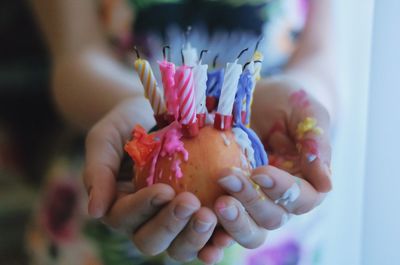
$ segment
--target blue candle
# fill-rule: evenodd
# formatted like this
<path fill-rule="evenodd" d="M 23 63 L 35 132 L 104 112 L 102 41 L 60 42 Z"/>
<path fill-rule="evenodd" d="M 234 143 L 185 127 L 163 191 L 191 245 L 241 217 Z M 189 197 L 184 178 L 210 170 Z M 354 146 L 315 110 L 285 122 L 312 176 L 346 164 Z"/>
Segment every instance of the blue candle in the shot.
<path fill-rule="evenodd" d="M 242 123 L 241 118 L 241 113 L 243 109 L 243 105 L 245 101 L 245 105 L 246 116 L 245 121 L 245 125 L 249 124 L 250 114 L 250 109 L 253 86 L 253 79 L 252 74 L 248 69 L 244 69 L 246 70 L 241 74 L 239 81 L 238 88 L 235 98 L 235 105 L 234 109 L 235 123 L 237 124 Z"/>
<path fill-rule="evenodd" d="M 208 73 L 207 76 L 208 76 L 207 83 L 207 87 L 206 94 L 207 96 L 219 98 L 220 96 L 223 82 L 224 74 L 224 70 L 225 69 L 221 68 Z"/>

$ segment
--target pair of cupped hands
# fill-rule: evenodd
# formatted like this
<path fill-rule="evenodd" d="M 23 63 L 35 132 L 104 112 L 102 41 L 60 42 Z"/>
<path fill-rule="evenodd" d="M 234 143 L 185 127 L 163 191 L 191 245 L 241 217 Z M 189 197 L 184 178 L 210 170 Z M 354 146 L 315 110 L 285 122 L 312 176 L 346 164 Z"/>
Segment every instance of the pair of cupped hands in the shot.
<path fill-rule="evenodd" d="M 170 186 L 163 184 L 157 184 L 135 191 L 132 182 L 119 180 L 120 166 L 124 155 L 123 146 L 130 137 L 133 126 L 138 123 L 148 129 L 154 125 L 144 98 L 132 98 L 122 102 L 113 109 L 89 131 L 86 141 L 86 161 L 84 175 L 84 181 L 89 195 L 88 210 L 91 217 L 98 218 L 111 227 L 127 234 L 137 248 L 145 255 L 155 255 L 166 251 L 171 258 L 185 263 L 196 258 L 207 264 L 215 264 L 223 258 L 223 250 L 236 242 L 246 248 L 256 248 L 265 242 L 268 230 L 278 229 L 293 215 L 303 214 L 318 206 L 331 188 L 330 171 L 331 151 L 329 133 L 330 122 L 328 113 L 322 105 L 298 87 L 286 81 L 270 81 L 257 87 L 254 97 L 251 125 L 266 146 L 270 159 L 270 165 L 256 168 L 248 175 L 237 169 L 227 169 L 221 173 L 218 183 L 228 194 L 217 199 L 213 209 L 202 207 L 199 201 L 193 194 L 186 192 L 176 194 Z"/>

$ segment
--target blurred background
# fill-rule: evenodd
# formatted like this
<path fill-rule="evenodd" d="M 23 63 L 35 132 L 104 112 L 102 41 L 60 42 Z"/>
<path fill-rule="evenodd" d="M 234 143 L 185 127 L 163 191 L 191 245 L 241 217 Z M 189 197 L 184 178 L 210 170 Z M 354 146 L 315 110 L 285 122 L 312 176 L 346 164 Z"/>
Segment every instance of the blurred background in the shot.
<path fill-rule="evenodd" d="M 400 110 L 398 102 L 400 92 L 397 75 L 400 70 L 400 35 L 395 25 L 400 25 L 400 2 L 388 0 L 356 0 L 352 1 L 336 0 L 334 10 L 338 52 L 337 51 L 341 109 L 337 129 L 335 133 L 333 158 L 334 190 L 323 205 L 314 215 L 323 217 L 324 221 L 322 226 L 311 231 L 317 235 L 323 234 L 323 249 L 318 265 L 398 264 L 400 257 L 399 247 L 400 230 L 397 226 L 400 222 L 400 215 L 398 211 L 400 182 L 397 167 L 400 163 L 398 133 L 400 129 Z M 66 232 L 57 230 L 70 216 L 72 207 L 82 208 L 82 216 L 85 208 L 79 204 L 79 198 L 85 198 L 80 186 L 66 184 L 70 178 L 79 178 L 81 163 L 83 136 L 73 133 L 62 121 L 52 104 L 50 92 L 50 58 L 34 19 L 29 1 L 18 0 L 10 1 L 0 1 L 0 235 L 0 264 L 28 264 L 30 251 L 34 251 L 43 256 L 71 255 L 84 252 L 89 256 L 96 252 L 85 244 L 85 239 L 81 239 L 64 254 L 51 243 L 43 247 L 44 238 L 35 226 L 38 221 L 51 222 L 51 228 L 62 236 Z M 97 235 L 107 241 L 107 233 L 100 228 L 96 230 L 89 227 L 85 231 L 86 235 Z M 95 258 L 89 259 L 86 264 L 97 264 Z M 55 175 L 59 176 L 55 182 L 47 181 Z M 72 259 L 69 264 L 84 264 Z M 44 185 L 50 188 L 48 192 L 42 192 Z M 52 264 L 51 259 L 42 264 Z M 48 202 L 39 205 L 38 201 Z"/>

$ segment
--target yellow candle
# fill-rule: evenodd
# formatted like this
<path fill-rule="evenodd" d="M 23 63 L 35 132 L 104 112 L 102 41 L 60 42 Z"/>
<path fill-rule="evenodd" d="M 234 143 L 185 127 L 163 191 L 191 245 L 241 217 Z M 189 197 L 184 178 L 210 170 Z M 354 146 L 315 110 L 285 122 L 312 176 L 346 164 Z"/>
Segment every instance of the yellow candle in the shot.
<path fill-rule="evenodd" d="M 148 61 L 140 58 L 139 58 L 134 62 L 134 67 L 138 74 L 142 84 L 143 84 L 145 95 L 145 97 L 149 100 L 155 115 L 161 114 L 165 112 L 166 110 L 165 104 L 160 90 L 157 85 L 157 83 L 153 73 L 150 65 Z"/>

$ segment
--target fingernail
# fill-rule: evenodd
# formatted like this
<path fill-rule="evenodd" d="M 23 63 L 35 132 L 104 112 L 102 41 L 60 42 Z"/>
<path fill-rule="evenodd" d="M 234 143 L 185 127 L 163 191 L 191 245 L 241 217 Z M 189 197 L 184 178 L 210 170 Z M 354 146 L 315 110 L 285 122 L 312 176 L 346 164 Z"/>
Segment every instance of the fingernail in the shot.
<path fill-rule="evenodd" d="M 175 216 L 179 218 L 180 219 L 186 219 L 192 215 L 195 212 L 196 208 L 190 205 L 184 204 L 179 204 L 175 207 L 174 212 Z"/>
<path fill-rule="evenodd" d="M 221 214 L 223 218 L 229 221 L 231 221 L 235 220 L 238 216 L 239 212 L 236 206 L 234 205 L 230 205 L 232 206 L 224 207 L 219 209 L 219 213 Z"/>
<path fill-rule="evenodd" d="M 162 194 L 159 194 L 155 196 L 151 201 L 151 205 L 156 206 L 154 207 L 158 207 L 161 206 L 165 204 L 171 200 L 172 199 Z"/>
<path fill-rule="evenodd" d="M 211 226 L 212 226 L 212 222 L 206 222 L 199 220 L 195 220 L 193 224 L 193 227 L 196 232 L 200 233 L 204 233 L 210 230 Z"/>
<path fill-rule="evenodd" d="M 219 180 L 218 181 L 222 187 L 232 192 L 237 192 L 241 191 L 243 186 L 241 181 L 238 178 L 238 177 L 231 175 L 233 176 L 229 176 L 222 178 Z"/>
<path fill-rule="evenodd" d="M 273 179 L 266 175 L 254 175 L 256 176 L 252 176 L 253 181 L 254 181 L 259 185 L 264 188 L 268 188 L 266 189 L 272 188 L 274 184 Z"/>
<path fill-rule="evenodd" d="M 102 217 L 104 213 L 103 208 L 104 207 L 100 204 L 102 203 L 97 203 L 97 206 L 96 203 L 93 199 L 92 191 L 89 196 L 88 211 L 89 215 L 93 218 L 97 218 L 95 219 Z"/>

